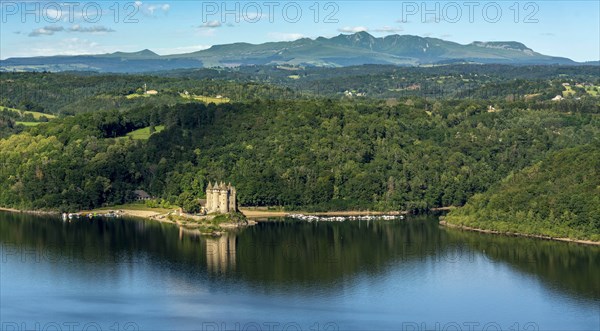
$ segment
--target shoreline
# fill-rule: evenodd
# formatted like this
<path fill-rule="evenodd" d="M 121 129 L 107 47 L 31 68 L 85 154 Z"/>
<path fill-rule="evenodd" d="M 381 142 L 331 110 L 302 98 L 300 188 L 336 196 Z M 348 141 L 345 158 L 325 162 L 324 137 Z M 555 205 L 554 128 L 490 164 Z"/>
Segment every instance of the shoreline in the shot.
<path fill-rule="evenodd" d="M 281 211 L 274 211 L 246 208 L 240 208 L 239 210 L 249 221 L 249 225 L 255 225 L 258 220 L 262 218 L 277 217 L 285 217 L 291 214 L 316 215 L 319 216 L 351 216 L 382 215 L 405 215 L 410 213 L 407 211 L 392 211 L 388 212 L 372 211 L 345 211 L 323 212 Z M 600 246 L 600 241 L 566 238 L 514 232 L 504 232 L 493 230 L 472 227 L 464 225 L 459 225 L 440 220 L 439 225 L 449 228 L 480 233 L 548 240 L 594 246 Z M 132 217 L 176 225 L 187 230 L 197 230 L 201 225 L 191 226 L 166 218 L 174 211 L 165 212 L 165 209 L 160 211 L 127 209 L 117 209 L 121 216 Z M 53 215 L 57 216 L 62 213 L 51 211 L 20 210 L 12 208 L 0 207 L 0 211 L 25 214 L 38 215 Z M 76 214 L 83 215 L 90 213 L 108 212 L 110 209 L 103 208 L 90 211 L 81 211 Z M 232 223 L 222 223 L 223 230 L 240 227 Z M 448 211 L 456 207 L 439 207 L 430 209 L 430 211 Z M 207 216 L 197 216 L 185 214 L 180 216 L 191 218 L 204 218 Z"/>
<path fill-rule="evenodd" d="M 585 240 L 568 238 L 554 237 L 543 235 L 529 234 L 525 233 L 511 232 L 503 232 L 495 230 L 484 229 L 472 227 L 464 225 L 459 225 L 440 220 L 439 223 L 442 226 L 455 229 L 480 233 L 489 234 L 529 238 L 547 240 L 571 243 L 594 246 L 600 246 L 600 241 Z"/>
<path fill-rule="evenodd" d="M 99 214 L 96 216 L 105 217 L 112 213 L 112 215 L 118 215 L 118 217 L 129 217 L 143 219 L 143 220 L 175 225 L 184 231 L 195 232 L 200 235 L 219 236 L 227 232 L 227 230 L 231 230 L 243 227 L 255 225 L 255 221 L 249 220 L 246 225 L 241 225 L 231 222 L 225 222 L 218 224 L 220 231 L 202 232 L 203 228 L 206 224 L 184 222 L 183 220 L 171 220 L 167 216 L 174 215 L 185 220 L 195 220 L 193 221 L 211 220 L 216 216 L 212 215 L 204 216 L 199 216 L 182 213 L 177 215 L 177 211 L 163 208 L 155 211 L 149 210 L 141 210 L 122 208 L 112 208 L 107 207 L 98 209 L 82 211 L 75 213 L 79 218 L 87 218 L 87 214 Z M 20 210 L 12 208 L 0 207 L 0 212 L 5 212 L 17 214 L 44 215 L 48 215 L 60 217 L 61 213 L 53 211 Z"/>
<path fill-rule="evenodd" d="M 380 215 L 406 215 L 410 213 L 409 211 L 358 211 L 354 210 L 344 211 L 308 212 L 306 211 L 286 211 L 268 210 L 261 207 L 243 207 L 238 210 L 248 218 L 281 217 L 285 217 L 292 214 L 297 214 L 319 216 L 357 216 Z M 82 210 L 73 214 L 83 215 L 93 213 L 105 213 L 111 211 L 118 211 L 121 215 L 160 220 L 159 216 L 165 216 L 175 210 L 163 208 L 157 208 L 157 210 L 145 210 L 125 208 L 120 208 L 116 207 L 106 207 L 90 210 Z M 62 213 L 55 211 L 31 210 L 22 210 L 4 207 L 0 207 L 0 211 L 15 213 L 20 213 L 44 215 L 59 215 Z M 440 211 L 448 211 L 457 207 L 449 207 L 440 207 L 432 208 L 429 210 L 435 212 Z"/>
<path fill-rule="evenodd" d="M 60 215 L 60 213 L 58 212 L 53 211 L 33 210 L 21 210 L 12 208 L 0 207 L 0 211 L 15 213 L 19 213 L 37 215 Z"/>
<path fill-rule="evenodd" d="M 253 221 L 246 222 L 248 224 L 242 225 L 231 222 L 224 222 L 217 225 L 221 231 L 203 231 L 208 224 L 201 224 L 202 221 L 210 221 L 215 218 L 216 215 L 207 215 L 201 216 L 184 213 L 181 213 L 177 210 L 162 208 L 156 211 L 148 210 L 141 210 L 122 208 L 114 210 L 104 208 L 90 211 L 81 211 L 76 214 L 82 215 L 105 212 L 116 211 L 117 215 L 121 216 L 139 218 L 150 221 L 155 221 L 161 223 L 177 225 L 181 229 L 186 231 L 195 232 L 201 235 L 219 236 L 230 230 L 254 225 L 257 223 Z M 169 218 L 173 215 L 173 219 Z"/>
<path fill-rule="evenodd" d="M 371 215 L 375 216 L 382 215 L 406 215 L 410 213 L 409 211 L 340 211 L 318 212 L 294 211 L 275 211 L 247 208 L 240 208 L 240 212 L 244 214 L 248 218 L 282 217 L 285 217 L 292 214 L 298 214 L 316 216 L 367 216 Z M 438 207 L 436 208 L 431 208 L 430 211 L 448 211 L 456 207 Z"/>

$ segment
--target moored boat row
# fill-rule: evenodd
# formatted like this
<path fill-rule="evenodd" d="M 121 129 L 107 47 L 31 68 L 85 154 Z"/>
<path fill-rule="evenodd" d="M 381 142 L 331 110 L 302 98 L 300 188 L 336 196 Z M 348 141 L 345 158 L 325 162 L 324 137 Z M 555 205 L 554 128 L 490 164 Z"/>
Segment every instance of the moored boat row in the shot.
<path fill-rule="evenodd" d="M 290 214 L 286 217 L 301 220 L 309 222 L 333 222 L 356 221 L 386 220 L 404 219 L 404 215 L 370 215 L 348 216 L 324 216 L 312 215 L 294 214 Z"/>
<path fill-rule="evenodd" d="M 112 211 L 112 210 L 105 213 L 63 213 L 62 216 L 63 221 L 85 218 L 92 219 L 96 217 L 111 218 L 116 218 L 120 217 L 124 213 L 121 211 Z"/>

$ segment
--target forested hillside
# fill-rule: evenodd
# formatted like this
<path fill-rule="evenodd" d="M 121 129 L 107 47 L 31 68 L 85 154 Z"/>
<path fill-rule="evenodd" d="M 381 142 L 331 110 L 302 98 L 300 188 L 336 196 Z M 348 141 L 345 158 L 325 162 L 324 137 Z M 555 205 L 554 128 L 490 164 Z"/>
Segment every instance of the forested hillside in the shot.
<path fill-rule="evenodd" d="M 525 167 L 545 157 L 548 152 L 591 142 L 600 135 L 600 123 L 596 113 L 565 113 L 547 110 L 505 109 L 489 112 L 486 102 L 456 101 L 438 102 L 425 111 L 425 99 L 407 99 L 401 105 L 389 106 L 384 103 L 335 102 L 328 100 L 271 101 L 210 105 L 194 103 L 132 109 L 128 111 L 96 111 L 45 123 L 0 141 L 0 157 L 4 162 L 1 169 L 1 205 L 25 208 L 88 208 L 130 200 L 135 189 L 142 188 L 154 195 L 179 204 L 201 197 L 209 180 L 231 181 L 237 185 L 241 205 L 276 205 L 321 209 L 398 209 L 421 210 L 433 207 L 464 204 L 471 195 L 481 192 L 511 172 Z M 129 139 L 126 134 L 137 129 L 165 125 L 164 131 L 151 135 L 148 140 Z"/>
<path fill-rule="evenodd" d="M 574 194 L 549 215 L 548 203 L 526 195 L 509 210 L 482 202 L 485 196 L 499 194 L 507 187 L 494 185 L 510 174 L 528 184 L 519 171 L 551 162 L 566 149 L 597 145 L 600 134 L 600 105 L 595 67 L 577 69 L 556 67 L 452 66 L 440 68 L 409 68 L 366 66 L 324 70 L 320 74 L 312 69 L 293 69 L 297 77 L 289 78 L 290 68 L 261 67 L 164 73 L 153 76 L 29 73 L 2 74 L 0 123 L 0 206 L 26 209 L 79 210 L 134 201 L 134 190 L 143 189 L 159 200 L 182 206 L 186 211 L 195 211 L 209 181 L 230 181 L 237 187 L 239 203 L 244 206 L 283 206 L 291 210 L 402 210 L 421 211 L 444 206 L 462 206 L 475 195 L 473 202 L 449 216 L 479 225 L 488 214 L 533 217 L 529 224 L 548 219 L 559 220 L 558 233 L 579 236 L 598 230 L 598 224 L 588 220 L 599 203 L 592 198 L 590 173 L 565 165 L 565 169 L 590 186 L 572 188 Z M 468 97 L 429 94 L 419 88 L 393 92 L 392 84 L 435 84 L 460 91 L 465 79 L 473 87 Z M 322 91 L 304 93 L 302 81 L 327 85 Z M 355 84 L 354 93 L 326 83 L 334 81 L 338 84 Z M 532 181 L 530 186 L 543 188 L 549 174 Z M 590 158 L 578 163 L 597 167 Z M 558 94 L 565 98 L 559 101 L 548 99 Z M 523 69 L 533 78 L 523 79 Z M 147 95 L 144 88 L 156 91 Z M 524 202 L 535 204 L 524 208 Z"/>
<path fill-rule="evenodd" d="M 353 67 L 333 68 L 255 66 L 231 68 L 165 71 L 149 75 L 124 75 L 89 73 L 0 73 L 0 106 L 64 116 L 73 115 L 80 112 L 115 109 L 124 110 L 147 105 L 170 105 L 186 102 L 180 95 L 184 92 L 199 96 L 214 96 L 221 95 L 235 102 L 245 102 L 251 99 L 289 100 L 318 98 L 367 100 L 372 99 L 386 99 L 393 103 L 399 99 L 410 97 L 426 98 L 431 103 L 437 100 L 460 99 L 487 100 L 494 105 L 520 102 L 519 107 L 528 107 L 536 109 L 550 108 L 563 111 L 593 109 L 598 107 L 596 98 L 600 95 L 600 66 L 519 66 L 497 65 L 454 65 L 418 68 L 404 68 L 393 66 L 366 65 Z M 158 90 L 158 95 L 147 98 L 131 97 L 142 94 L 144 86 L 151 90 Z M 563 95 L 567 98 L 559 103 L 550 101 L 557 95 Z"/>
<path fill-rule="evenodd" d="M 445 219 L 450 223 L 485 229 L 560 237 L 568 237 L 600 241 L 600 145 L 597 141 L 593 144 L 559 151 L 525 169 L 511 174 L 483 194 L 478 194 L 471 198 L 465 206 L 451 212 Z"/>

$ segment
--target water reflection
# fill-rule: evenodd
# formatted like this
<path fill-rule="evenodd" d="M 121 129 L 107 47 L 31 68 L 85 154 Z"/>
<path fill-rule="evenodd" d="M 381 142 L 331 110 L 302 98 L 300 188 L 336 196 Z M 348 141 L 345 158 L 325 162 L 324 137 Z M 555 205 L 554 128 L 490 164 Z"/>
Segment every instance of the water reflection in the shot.
<path fill-rule="evenodd" d="M 434 216 L 416 216 L 404 221 L 366 221 L 335 223 L 308 223 L 288 220 L 268 222 L 217 238 L 204 237 L 194 232 L 184 231 L 173 225 L 132 219 L 83 220 L 69 223 L 56 218 L 0 213 L 0 240 L 4 258 L 44 259 L 58 265 L 67 262 L 75 265 L 92 262 L 111 269 L 115 263 L 165 263 L 178 269 L 182 278 L 206 277 L 221 282 L 233 281 L 272 290 L 292 288 L 322 293 L 338 291 L 358 276 L 382 277 L 393 270 L 410 275 L 422 272 L 424 278 L 437 267 L 452 264 L 458 268 L 467 268 L 476 263 L 501 263 L 521 273 L 535 277 L 550 290 L 593 300 L 600 300 L 600 248 L 521 238 L 500 237 L 440 228 Z"/>
<path fill-rule="evenodd" d="M 216 238 L 208 238 L 205 240 L 206 246 L 206 262 L 208 271 L 214 273 L 224 273 L 228 271 L 235 270 L 236 264 L 236 253 L 237 249 L 236 242 L 236 235 L 227 234 Z"/>
<path fill-rule="evenodd" d="M 488 260 L 508 265 L 512 268 L 524 273 L 535 277 L 554 290 L 565 291 L 567 295 L 576 295 L 591 299 L 600 299 L 600 247 L 594 247 L 576 244 L 534 239 L 483 234 L 468 232 L 452 229 L 443 229 L 447 233 L 449 242 L 459 243 L 466 246 L 474 252 L 485 255 Z"/>

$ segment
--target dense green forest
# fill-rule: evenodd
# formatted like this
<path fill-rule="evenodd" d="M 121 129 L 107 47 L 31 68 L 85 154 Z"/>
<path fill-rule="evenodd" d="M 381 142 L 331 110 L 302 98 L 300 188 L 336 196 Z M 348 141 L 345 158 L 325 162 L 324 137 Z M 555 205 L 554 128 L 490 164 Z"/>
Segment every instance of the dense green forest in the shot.
<path fill-rule="evenodd" d="M 384 66 L 366 66 L 332 69 L 258 67 L 164 72 L 153 75 L 103 75 L 92 73 L 2 73 L 0 106 L 10 108 L 0 111 L 0 206 L 28 209 L 79 210 L 133 201 L 134 190 L 142 189 L 159 199 L 195 212 L 209 181 L 230 181 L 237 187 L 239 203 L 244 206 L 283 206 L 291 210 L 345 210 L 354 209 L 423 211 L 435 207 L 464 205 L 473 195 L 478 198 L 497 183 L 568 149 L 597 144 L 600 136 L 600 103 L 597 67 L 523 67 L 466 65 L 425 68 L 404 68 Z M 588 219 L 598 214 L 577 212 L 575 207 L 569 209 L 576 219 L 567 225 L 579 232 L 567 233 L 581 237 L 581 232 L 598 233 L 599 224 Z M 587 210 L 598 210 L 598 202 L 582 193 L 578 195 Z M 453 93 L 433 93 L 423 87 L 429 82 Z M 556 220 L 576 201 L 572 199 L 553 213 Z M 463 210 L 452 212 L 451 216 L 471 214 L 470 204 Z M 327 87 L 313 91 L 303 88 L 316 83 Z M 156 95 L 144 95 L 144 86 L 158 91 Z M 557 95 L 565 96 L 561 101 L 550 100 Z M 547 219 L 542 210 L 535 217 Z"/>
<path fill-rule="evenodd" d="M 511 174 L 484 193 L 473 196 L 465 206 L 451 212 L 446 218 L 447 222 L 479 228 L 560 237 L 582 238 L 600 241 L 600 145 L 596 140 L 594 144 L 561 150 L 522 170 Z"/>
<path fill-rule="evenodd" d="M 58 115 L 73 115 L 80 112 L 114 109 L 124 110 L 147 105 L 171 105 L 184 102 L 180 95 L 184 91 L 200 96 L 211 96 L 222 95 L 236 102 L 245 102 L 251 99 L 288 100 L 322 98 L 337 100 L 351 98 L 365 100 L 373 99 L 394 101 L 407 97 L 420 97 L 429 100 L 465 99 L 486 100 L 499 105 L 515 102 L 527 102 L 527 107 L 565 110 L 597 108 L 596 98 L 600 93 L 600 68 L 596 66 L 535 66 L 473 65 L 440 66 L 420 68 L 374 65 L 338 68 L 251 66 L 232 68 L 164 71 L 149 75 L 100 74 L 87 72 L 59 73 L 0 73 L 0 106 Z M 141 92 L 145 84 L 148 89 L 158 90 L 159 95 L 151 98 L 127 98 L 133 94 Z M 564 94 L 569 97 L 561 103 L 550 102 L 553 97 Z M 572 84 L 569 88 L 564 87 L 565 83 Z"/>
<path fill-rule="evenodd" d="M 485 65 L 471 64 L 473 65 L 455 65 L 424 67 L 402 67 L 386 65 L 367 65 L 337 68 L 250 66 L 239 67 L 234 70 L 218 69 L 178 70 L 156 73 L 163 77 L 197 79 L 225 79 L 231 81 L 252 81 L 287 87 L 297 94 L 332 97 L 339 97 L 347 91 L 374 98 L 395 98 L 409 96 L 418 96 L 436 99 L 459 98 L 470 98 L 496 100 L 534 99 L 540 101 L 549 99 L 564 91 L 563 83 L 588 82 L 593 88 L 576 87 L 577 96 L 584 97 L 590 94 L 596 95 L 596 87 L 600 86 L 600 68 L 596 66 L 535 66 Z"/>

